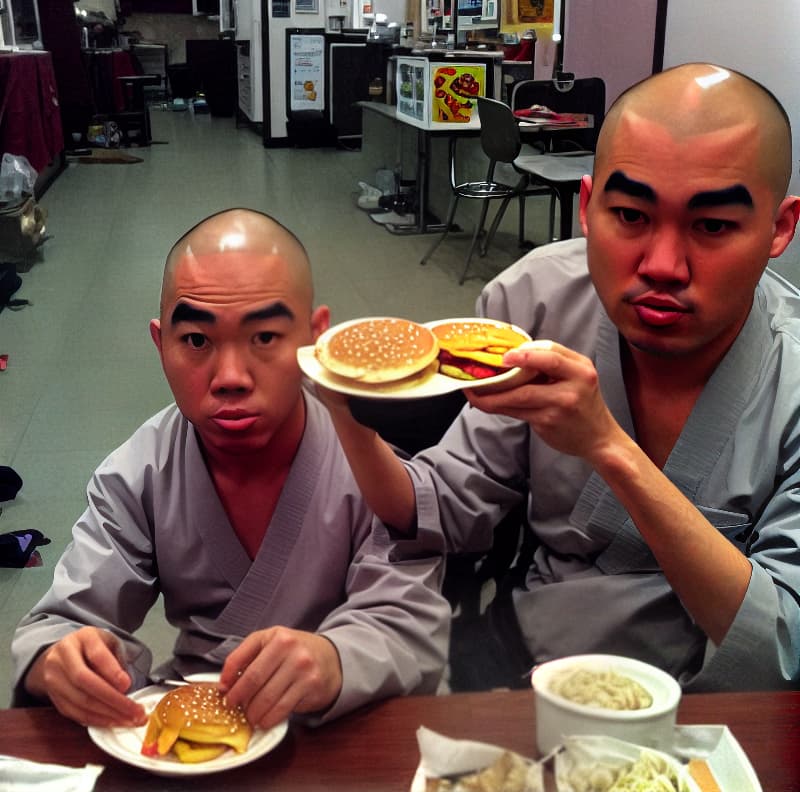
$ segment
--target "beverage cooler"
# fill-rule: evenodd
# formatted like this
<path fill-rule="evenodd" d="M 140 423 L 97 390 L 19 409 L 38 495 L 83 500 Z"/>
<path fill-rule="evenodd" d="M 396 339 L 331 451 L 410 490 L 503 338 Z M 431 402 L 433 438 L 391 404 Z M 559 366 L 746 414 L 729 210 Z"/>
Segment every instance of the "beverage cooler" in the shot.
<path fill-rule="evenodd" d="M 38 4 L 37 0 L 0 0 L 0 47 L 16 49 L 42 49 L 42 37 Z"/>
<path fill-rule="evenodd" d="M 440 128 L 459 126 L 478 126 L 477 111 L 477 97 L 482 96 L 495 97 L 495 86 L 499 84 L 495 75 L 495 59 L 491 57 L 462 58 L 457 54 L 452 57 L 421 56 L 395 57 L 395 91 L 398 116 L 423 127 Z"/>

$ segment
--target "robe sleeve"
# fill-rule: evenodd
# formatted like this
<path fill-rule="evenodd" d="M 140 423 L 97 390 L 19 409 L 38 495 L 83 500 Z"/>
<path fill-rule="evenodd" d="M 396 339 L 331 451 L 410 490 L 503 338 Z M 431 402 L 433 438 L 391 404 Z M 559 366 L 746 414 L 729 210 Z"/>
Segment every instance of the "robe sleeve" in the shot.
<path fill-rule="evenodd" d="M 90 624 L 108 630 L 120 639 L 122 657 L 135 687 L 141 686 L 152 662 L 151 653 L 133 634 L 140 626 L 159 593 L 154 566 L 149 522 L 138 497 L 119 474 L 113 453 L 97 470 L 87 488 L 88 507 L 73 527 L 72 539 L 55 568 L 52 586 L 41 600 L 21 621 L 12 640 L 13 680 L 12 704 L 17 706 L 35 703 L 25 692 L 23 682 L 30 666 L 42 651 L 77 629 Z"/>

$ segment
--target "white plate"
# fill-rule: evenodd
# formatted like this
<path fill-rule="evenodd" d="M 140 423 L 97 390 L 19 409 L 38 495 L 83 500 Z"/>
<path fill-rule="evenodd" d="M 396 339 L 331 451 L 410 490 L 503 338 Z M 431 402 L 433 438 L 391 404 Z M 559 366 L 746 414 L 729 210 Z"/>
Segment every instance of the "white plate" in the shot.
<path fill-rule="evenodd" d="M 755 772 L 747 756 L 730 730 L 724 725 L 676 725 L 675 730 L 675 745 L 670 753 L 684 762 L 691 758 L 700 758 L 706 760 L 720 788 L 728 792 L 763 792 L 762 788 Z M 410 792 L 424 792 L 426 777 L 421 763 L 416 770 L 410 786 Z"/>
<path fill-rule="evenodd" d="M 140 754 L 146 726 L 131 728 L 110 728 L 88 727 L 89 736 L 97 746 L 112 756 L 126 763 L 162 776 L 186 776 L 210 774 L 234 768 L 251 762 L 272 750 L 282 741 L 288 729 L 288 722 L 284 721 L 271 729 L 265 730 L 255 729 L 246 750 L 240 754 L 230 749 L 218 757 L 206 762 L 186 764 L 181 762 L 172 754 L 162 757 L 150 757 Z M 151 686 L 132 693 L 131 698 L 143 704 L 148 714 L 167 691 L 175 688 L 159 686 Z M 192 677 L 192 681 L 201 681 Z"/>
<path fill-rule="evenodd" d="M 464 389 L 480 388 L 505 382 L 519 373 L 520 368 L 514 368 L 495 376 L 479 380 L 461 380 L 438 373 L 438 363 L 435 361 L 421 373 L 398 381 L 378 384 L 366 384 L 339 376 L 329 371 L 320 364 L 315 355 L 313 346 L 302 346 L 297 351 L 298 362 L 303 373 L 315 382 L 334 391 L 351 396 L 379 399 L 399 400 L 425 398 L 442 395 Z M 469 318 L 441 319 L 423 324 L 427 327 L 432 328 L 438 325 L 453 322 L 479 322 L 494 323 L 491 319 Z M 529 339 L 529 334 L 515 325 L 510 325 L 514 330 Z M 495 322 L 500 326 L 508 323 Z"/>

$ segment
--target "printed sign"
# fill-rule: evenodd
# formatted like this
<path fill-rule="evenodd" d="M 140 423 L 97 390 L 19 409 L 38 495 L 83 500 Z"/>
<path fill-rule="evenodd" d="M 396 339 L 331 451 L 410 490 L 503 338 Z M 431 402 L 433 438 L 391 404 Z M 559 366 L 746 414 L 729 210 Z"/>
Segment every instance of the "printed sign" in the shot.
<path fill-rule="evenodd" d="M 324 110 L 324 36 L 297 34 L 290 37 L 290 110 Z"/>

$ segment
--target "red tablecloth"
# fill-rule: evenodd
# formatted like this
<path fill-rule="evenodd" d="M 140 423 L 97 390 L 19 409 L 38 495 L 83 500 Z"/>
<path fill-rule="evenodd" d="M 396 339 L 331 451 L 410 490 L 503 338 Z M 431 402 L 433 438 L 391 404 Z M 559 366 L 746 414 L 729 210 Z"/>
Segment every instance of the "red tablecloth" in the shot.
<path fill-rule="evenodd" d="M 12 53 L 0 53 L 0 154 L 9 153 L 26 157 L 34 169 L 40 172 L 58 156 L 64 145 L 58 97 L 51 56 L 46 52 L 16 52 Z"/>

